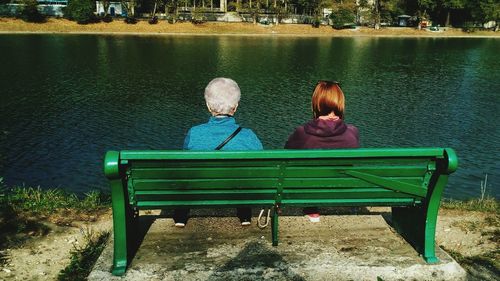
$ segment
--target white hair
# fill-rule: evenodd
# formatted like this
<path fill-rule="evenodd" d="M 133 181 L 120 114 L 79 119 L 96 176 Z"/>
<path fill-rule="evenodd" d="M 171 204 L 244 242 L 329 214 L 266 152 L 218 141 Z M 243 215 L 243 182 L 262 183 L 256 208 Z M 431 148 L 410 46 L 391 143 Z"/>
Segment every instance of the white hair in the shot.
<path fill-rule="evenodd" d="M 206 86 L 204 94 L 205 100 L 210 111 L 215 113 L 222 114 L 229 114 L 235 109 L 239 102 L 241 96 L 241 92 L 239 87 L 237 83 L 233 80 L 228 78 L 224 78 L 220 77 L 214 79 Z"/>

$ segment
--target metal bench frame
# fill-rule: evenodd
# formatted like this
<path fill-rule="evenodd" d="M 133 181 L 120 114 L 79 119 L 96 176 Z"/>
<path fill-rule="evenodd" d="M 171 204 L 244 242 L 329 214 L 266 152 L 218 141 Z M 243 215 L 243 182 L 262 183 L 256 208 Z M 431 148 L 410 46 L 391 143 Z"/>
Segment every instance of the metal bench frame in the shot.
<path fill-rule="evenodd" d="M 301 150 L 231 151 L 108 151 L 104 161 L 104 171 L 111 184 L 114 236 L 114 250 L 113 275 L 123 275 L 131 261 L 128 252 L 133 242 L 133 233 L 140 209 L 170 209 L 179 207 L 194 208 L 222 208 L 242 206 L 272 208 L 271 233 L 273 246 L 278 246 L 278 218 L 280 209 L 285 207 L 326 206 L 392 206 L 392 223 L 395 228 L 423 257 L 428 264 L 438 262 L 435 252 L 435 229 L 441 196 L 449 175 L 457 169 L 458 162 L 455 152 L 449 148 L 378 148 L 374 149 Z"/>

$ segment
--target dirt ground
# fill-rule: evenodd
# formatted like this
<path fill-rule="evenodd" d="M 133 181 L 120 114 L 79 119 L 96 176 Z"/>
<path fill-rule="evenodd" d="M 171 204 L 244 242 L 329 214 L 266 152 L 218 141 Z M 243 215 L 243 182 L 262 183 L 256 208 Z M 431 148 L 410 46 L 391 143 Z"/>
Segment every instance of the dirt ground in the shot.
<path fill-rule="evenodd" d="M 471 33 L 465 33 L 461 29 L 443 28 L 437 32 L 422 30 L 418 30 L 414 28 L 385 28 L 378 30 L 372 28 L 364 27 L 355 29 L 335 30 L 328 26 L 321 26 L 315 29 L 311 25 L 303 24 L 257 25 L 250 23 L 237 23 L 209 22 L 195 25 L 187 22 L 172 24 L 162 21 L 154 25 L 149 24 L 145 21 L 140 21 L 136 24 L 125 24 L 122 20 L 117 19 L 110 23 L 101 23 L 82 25 L 63 19 L 49 18 L 46 23 L 27 23 L 19 19 L 5 18 L 0 18 L 0 33 L 87 33 L 110 34 L 155 35 L 175 34 L 196 35 L 212 35 L 217 34 L 258 36 L 263 35 L 286 36 L 304 36 L 355 37 L 359 36 L 382 37 L 389 37 L 393 36 L 400 37 L 500 37 L 500 32 L 484 31 L 479 31 Z"/>
<path fill-rule="evenodd" d="M 299 216 L 283 217 L 280 221 L 280 243 L 295 244 L 295 248 L 283 247 L 293 249 L 294 253 L 280 253 L 287 258 L 287 262 L 294 262 L 294 258 L 308 260 L 305 256 L 308 249 L 318 247 L 319 251 L 332 234 L 325 234 L 331 230 L 341 235 L 348 226 L 355 224 L 356 233 L 364 233 L 359 240 L 351 237 L 343 237 L 330 243 L 332 254 L 344 254 L 350 252 L 359 252 L 355 258 L 349 258 L 357 265 L 368 264 L 368 260 L 374 264 L 387 262 L 384 257 L 385 253 L 378 251 L 376 245 L 364 244 L 362 237 L 369 234 L 366 230 L 376 231 L 382 237 L 391 231 L 392 228 L 376 226 L 374 222 L 379 224 L 388 213 L 372 208 L 370 212 L 362 215 L 323 215 L 321 224 L 311 224 Z M 69 264 L 70 250 L 83 245 L 88 232 L 111 231 L 112 226 L 111 215 L 109 211 L 99 218 L 97 222 L 90 224 L 75 222 L 70 226 L 64 227 L 50 225 L 51 231 L 45 237 L 34 237 L 18 247 L 4 250 L 5 262 L 0 267 L 0 280 L 56 280 L 58 273 Z M 207 241 L 193 246 L 201 248 L 194 252 L 204 256 L 212 263 L 234 254 L 238 257 L 222 267 L 236 266 L 240 263 L 253 262 L 252 257 L 263 258 L 262 251 L 266 252 L 269 229 L 262 231 L 253 225 L 246 230 L 235 234 L 237 238 L 250 239 L 246 246 L 246 251 L 234 253 L 236 245 L 218 246 L 216 251 L 209 247 L 224 237 L 220 234 L 225 231 L 228 223 L 223 222 L 234 218 L 213 218 L 202 212 L 193 214 L 192 227 L 200 226 L 204 229 L 191 229 L 189 236 L 185 237 L 185 231 L 189 229 L 189 223 L 185 230 L 173 228 L 173 236 L 164 241 L 185 241 L 178 245 L 171 243 L 144 242 L 143 248 L 155 247 L 160 253 L 177 252 L 179 259 L 169 260 L 169 267 L 182 277 L 182 272 L 186 274 L 196 272 L 199 265 L 192 263 L 190 268 L 189 259 L 199 259 L 187 249 L 194 247 L 187 241 Z M 437 242 L 439 246 L 467 257 L 495 253 L 498 261 L 498 243 L 499 219 L 495 215 L 476 212 L 449 210 L 441 210 L 437 228 Z M 256 276 L 267 276 L 271 279 L 279 279 L 274 275 L 279 274 L 286 279 L 295 279 L 293 271 L 283 269 L 282 272 L 255 272 Z M 482 270 L 485 272 L 476 272 L 468 280 L 499 280 L 494 271 Z M 264 255 L 264 259 L 259 261 L 265 266 L 266 262 L 274 264 L 283 264 L 282 258 L 275 260 L 276 256 L 271 252 Z M 414 259 L 399 260 L 398 263 L 420 264 L 419 257 Z M 135 264 L 142 259 L 139 251 L 130 271 L 138 270 Z M 162 234 L 162 230 L 154 226 L 148 231 L 155 235 Z M 390 252 L 398 247 L 397 243 L 382 239 L 380 244 L 395 243 L 393 250 L 389 244 Z M 303 219 L 302 225 L 294 223 L 289 228 L 290 220 L 297 220 Z M 224 271 L 217 271 L 214 276 L 223 278 Z M 312 266 L 306 262 L 300 266 L 306 268 Z M 168 215 L 165 222 L 170 227 Z M 472 269 L 482 271 L 473 265 Z M 367 214 L 370 219 L 363 219 Z M 308 228 L 308 235 L 303 235 Z M 194 223 L 199 219 L 202 223 Z M 149 252 L 144 257 L 151 256 Z"/>

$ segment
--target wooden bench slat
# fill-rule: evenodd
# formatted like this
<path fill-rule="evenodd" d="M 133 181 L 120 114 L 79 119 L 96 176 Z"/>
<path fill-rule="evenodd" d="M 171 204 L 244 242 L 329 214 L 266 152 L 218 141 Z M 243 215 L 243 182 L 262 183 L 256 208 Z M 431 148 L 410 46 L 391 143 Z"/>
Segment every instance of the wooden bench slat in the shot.
<path fill-rule="evenodd" d="M 282 204 L 289 206 L 299 207 L 316 206 L 320 207 L 323 206 L 341 207 L 342 206 L 408 206 L 414 205 L 416 201 L 410 198 L 357 198 L 351 199 L 343 198 L 341 199 L 296 199 L 282 200 Z"/>
<path fill-rule="evenodd" d="M 203 201 L 199 200 L 187 201 L 163 201 L 159 200 L 157 201 L 150 201 L 138 202 L 137 207 L 142 208 L 149 208 L 154 207 L 158 208 L 167 207 L 180 207 L 195 208 L 218 207 L 224 207 L 231 208 L 237 206 L 274 206 L 274 200 L 221 200 Z"/>
<path fill-rule="evenodd" d="M 140 160 L 136 159 L 128 160 L 121 160 L 136 169 L 145 168 L 211 168 L 215 167 L 220 168 L 248 168 L 271 167 L 278 168 L 279 165 L 285 165 L 289 168 L 296 167 L 321 167 L 326 166 L 330 167 L 339 166 L 343 166 L 347 167 L 351 165 L 355 162 L 357 166 L 398 166 L 411 165 L 423 167 L 430 163 L 429 158 L 356 158 L 348 159 L 342 158 L 338 159 L 332 158 L 328 159 L 311 157 L 310 159 L 232 159 L 190 160 L 178 159 L 152 160 Z"/>
<path fill-rule="evenodd" d="M 161 191 L 135 191 L 135 197 L 136 201 L 154 201 L 158 200 L 173 201 L 191 201 L 195 200 L 200 201 L 229 200 L 274 200 L 276 195 L 276 190 L 272 189 L 234 190 L 227 189 L 223 190 L 204 192 L 199 190 L 173 191 L 175 190 Z"/>
<path fill-rule="evenodd" d="M 279 179 L 273 179 L 249 178 L 243 179 L 239 178 L 233 179 L 229 178 L 227 179 L 182 179 L 178 180 L 174 179 L 139 179 L 133 181 L 133 186 L 135 190 L 142 190 L 157 189 L 161 190 L 172 189 L 179 189 L 183 190 L 192 189 L 233 189 L 256 188 L 277 188 L 279 183 Z M 381 186 L 361 179 L 347 178 L 338 178 L 334 181 L 326 178 L 292 178 L 281 181 L 282 188 L 302 188 L 306 186 L 310 188 L 353 188 L 378 187 Z M 415 178 L 399 178 L 400 182 L 410 185 L 414 185 L 422 181 Z"/>
<path fill-rule="evenodd" d="M 140 179 L 134 181 L 133 185 L 136 190 L 161 189 L 189 189 L 193 188 L 202 189 L 229 189 L 237 187 L 240 188 L 276 188 L 278 179 L 249 179 L 213 179 L 191 180 L 187 179 L 179 180 L 148 180 Z"/>
<path fill-rule="evenodd" d="M 339 189 L 317 190 L 303 189 L 285 190 L 283 193 L 283 199 L 293 199 L 297 198 L 308 199 L 334 198 L 343 199 L 366 198 L 407 198 L 416 199 L 420 200 L 423 197 L 415 196 L 409 196 L 408 194 L 399 192 L 395 192 L 391 190 L 380 188 L 361 188 L 357 189 Z"/>
<path fill-rule="evenodd" d="M 128 160 L 138 159 L 141 160 L 165 160 L 169 159 L 188 160 L 223 159 L 288 159 L 292 159 L 296 160 L 301 158 L 308 159 L 316 157 L 317 158 L 388 158 L 408 157 L 417 158 L 421 157 L 424 158 L 436 157 L 443 158 L 443 148 L 358 148 L 358 149 L 308 150 L 284 150 L 250 151 L 224 151 L 224 154 L 214 154 L 214 151 L 190 151 L 190 153 L 180 150 L 170 150 L 138 151 L 128 150 L 120 152 L 120 158 Z"/>
<path fill-rule="evenodd" d="M 280 176 L 280 170 L 275 167 L 238 167 L 214 168 L 210 167 L 202 168 L 177 168 L 172 167 L 168 168 L 131 168 L 131 175 L 136 179 L 180 179 L 203 178 L 207 179 L 216 178 L 239 178 L 254 177 L 257 175 L 262 178 L 267 177 L 271 178 Z M 310 177 L 324 177 L 328 178 L 345 177 L 344 171 L 355 171 L 387 177 L 408 177 L 423 176 L 427 171 L 427 166 L 415 166 L 361 166 L 351 167 L 339 166 L 317 167 L 287 167 L 284 171 L 284 177 L 288 178 L 303 177 L 306 175 Z"/>

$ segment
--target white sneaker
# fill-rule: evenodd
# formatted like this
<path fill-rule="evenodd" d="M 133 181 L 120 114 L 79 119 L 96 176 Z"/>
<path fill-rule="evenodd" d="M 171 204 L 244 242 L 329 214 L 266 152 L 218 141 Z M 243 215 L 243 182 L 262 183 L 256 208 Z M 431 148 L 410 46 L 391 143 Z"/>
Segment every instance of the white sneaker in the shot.
<path fill-rule="evenodd" d="M 310 221 L 311 222 L 315 223 L 320 222 L 320 214 L 318 213 L 313 213 L 311 214 L 307 214 L 306 216 Z"/>
<path fill-rule="evenodd" d="M 185 227 L 185 223 L 180 222 L 176 222 L 178 223 L 175 223 L 175 227 L 181 228 Z"/>
<path fill-rule="evenodd" d="M 245 221 L 241 222 L 242 227 L 243 226 L 247 226 L 251 225 L 251 222 L 249 221 Z"/>

